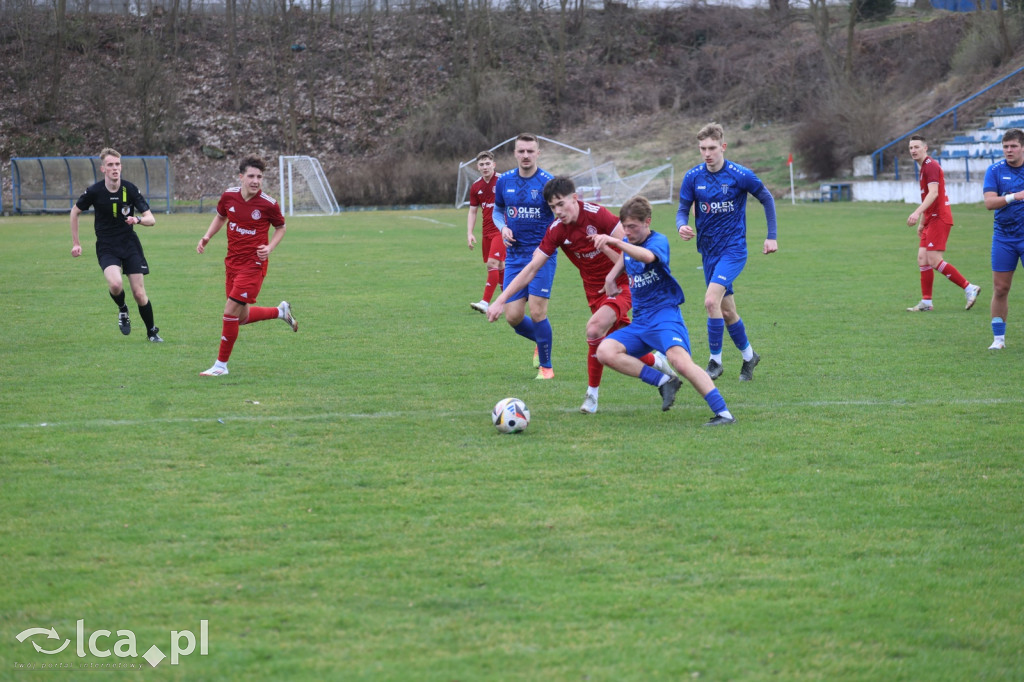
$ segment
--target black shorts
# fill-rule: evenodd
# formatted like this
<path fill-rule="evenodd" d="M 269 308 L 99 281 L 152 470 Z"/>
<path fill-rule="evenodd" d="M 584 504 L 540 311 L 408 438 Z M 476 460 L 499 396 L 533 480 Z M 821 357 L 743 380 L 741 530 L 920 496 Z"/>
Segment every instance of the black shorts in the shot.
<path fill-rule="evenodd" d="M 145 275 L 149 273 L 149 268 L 138 236 L 134 231 L 129 234 L 115 238 L 97 239 L 96 246 L 97 258 L 102 271 L 113 265 L 120 266 L 125 275 L 140 274 Z"/>

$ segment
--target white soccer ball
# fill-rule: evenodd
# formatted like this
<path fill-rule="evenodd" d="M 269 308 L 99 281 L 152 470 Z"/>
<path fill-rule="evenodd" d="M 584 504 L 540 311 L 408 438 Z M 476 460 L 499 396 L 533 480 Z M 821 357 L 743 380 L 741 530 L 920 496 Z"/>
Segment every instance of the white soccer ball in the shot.
<path fill-rule="evenodd" d="M 518 398 L 510 397 L 499 401 L 492 410 L 492 422 L 497 430 L 502 433 L 516 433 L 524 431 L 528 426 L 530 419 L 530 412 L 524 402 Z"/>

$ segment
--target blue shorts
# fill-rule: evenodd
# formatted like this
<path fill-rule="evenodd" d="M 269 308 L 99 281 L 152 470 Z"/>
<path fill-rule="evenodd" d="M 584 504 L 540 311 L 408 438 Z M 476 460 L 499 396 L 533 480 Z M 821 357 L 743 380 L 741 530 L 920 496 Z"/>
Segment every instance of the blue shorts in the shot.
<path fill-rule="evenodd" d="M 1011 272 L 1016 270 L 1018 262 L 1024 259 L 1024 238 L 1015 239 L 1007 237 L 995 236 L 992 243 L 991 260 L 991 269 L 995 272 Z"/>
<path fill-rule="evenodd" d="M 627 326 L 614 331 L 607 336 L 622 344 L 628 354 L 639 358 L 652 350 L 657 350 L 665 355 L 670 347 L 681 346 L 690 354 L 690 343 L 687 329 L 679 307 L 663 308 L 640 321 L 635 320 Z"/>
<path fill-rule="evenodd" d="M 549 258 L 545 264 L 539 269 L 527 287 L 512 295 L 507 299 L 506 303 L 510 303 L 528 296 L 550 299 L 557 265 L 557 253 Z M 532 257 L 525 260 L 513 259 L 510 253 L 506 259 L 504 271 L 503 287 L 507 287 L 513 280 L 529 263 Z"/>
<path fill-rule="evenodd" d="M 726 295 L 733 295 L 733 283 L 741 273 L 747 261 L 747 253 L 744 249 L 742 252 L 731 251 L 713 256 L 704 256 L 703 261 L 703 267 L 706 285 L 716 283 L 726 288 Z"/>

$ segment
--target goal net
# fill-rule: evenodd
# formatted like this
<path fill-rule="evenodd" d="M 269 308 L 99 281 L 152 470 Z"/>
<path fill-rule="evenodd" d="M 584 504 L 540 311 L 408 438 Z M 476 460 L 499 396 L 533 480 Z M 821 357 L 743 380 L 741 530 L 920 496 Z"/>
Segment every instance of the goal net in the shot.
<path fill-rule="evenodd" d="M 320 163 L 314 156 L 280 156 L 279 161 L 280 199 L 282 214 L 288 216 L 332 215 L 340 212 L 340 208 Z"/>
<path fill-rule="evenodd" d="M 554 175 L 565 175 L 574 179 L 580 199 L 608 206 L 620 206 L 631 196 L 643 193 L 653 204 L 670 203 L 674 200 L 674 168 L 670 163 L 623 177 L 619 176 L 614 160 L 596 164 L 590 149 L 583 150 L 549 138 L 538 136 L 542 142 L 539 163 L 541 167 Z M 460 163 L 455 205 L 460 208 L 468 205 L 470 187 L 479 177 L 475 158 Z M 514 136 L 489 149 L 495 156 L 495 162 L 498 174 L 516 166 L 513 150 L 515 140 Z"/>

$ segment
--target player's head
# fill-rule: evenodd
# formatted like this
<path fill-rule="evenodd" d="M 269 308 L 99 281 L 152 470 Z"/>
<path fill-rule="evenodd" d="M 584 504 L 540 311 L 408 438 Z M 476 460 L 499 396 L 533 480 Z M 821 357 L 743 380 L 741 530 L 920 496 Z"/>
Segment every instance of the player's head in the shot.
<path fill-rule="evenodd" d="M 121 154 L 112 148 L 103 148 L 99 154 L 101 171 L 105 178 L 115 182 L 119 180 L 121 171 Z"/>
<path fill-rule="evenodd" d="M 1018 167 L 1024 164 L 1024 131 L 1015 128 L 1007 131 L 1003 136 L 1002 141 L 1002 147 L 1005 159 L 1010 166 L 1014 167 Z"/>
<path fill-rule="evenodd" d="M 262 185 L 266 164 L 260 157 L 254 156 L 247 156 L 239 163 L 239 176 L 244 197 L 248 198 L 258 193 L 262 190 Z"/>
<path fill-rule="evenodd" d="M 543 189 L 543 197 L 556 218 L 567 224 L 575 223 L 579 213 L 579 205 L 574 182 L 569 176 L 556 176 L 547 182 Z"/>
<path fill-rule="evenodd" d="M 476 158 L 477 169 L 485 179 L 489 179 L 494 173 L 494 156 L 492 152 L 486 150 L 479 153 Z"/>
<path fill-rule="evenodd" d="M 532 176 L 536 171 L 537 167 L 536 163 L 539 155 L 539 140 L 535 135 L 528 133 L 521 133 L 515 140 L 514 152 L 519 170 L 521 175 L 528 177 Z"/>
<path fill-rule="evenodd" d="M 921 134 L 915 134 L 910 137 L 908 145 L 908 148 L 911 158 L 918 162 L 922 161 L 927 157 L 928 149 L 928 145 L 926 139 Z"/>
<path fill-rule="evenodd" d="M 712 122 L 701 128 L 697 135 L 699 149 L 704 161 L 712 172 L 717 172 L 724 164 L 724 153 L 726 146 L 724 139 L 724 129 L 720 124 Z"/>
<path fill-rule="evenodd" d="M 628 241 L 633 244 L 642 243 L 649 235 L 653 211 L 652 206 L 648 199 L 641 195 L 635 195 L 627 200 L 620 209 L 619 218 Z"/>

